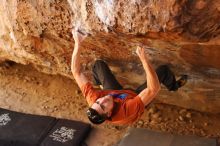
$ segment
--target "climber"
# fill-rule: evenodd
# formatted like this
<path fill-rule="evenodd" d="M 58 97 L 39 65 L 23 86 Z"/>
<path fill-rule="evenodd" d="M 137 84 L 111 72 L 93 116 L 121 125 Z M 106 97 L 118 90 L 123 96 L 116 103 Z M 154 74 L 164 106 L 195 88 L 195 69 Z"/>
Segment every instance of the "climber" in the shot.
<path fill-rule="evenodd" d="M 73 37 L 75 41 L 74 50 L 72 56 L 71 66 L 71 70 L 76 81 L 87 101 L 89 105 L 89 109 L 87 111 L 87 115 L 90 121 L 95 124 L 100 124 L 105 121 L 110 122 L 114 124 L 130 124 L 137 120 L 141 116 L 144 111 L 144 107 L 146 106 L 153 100 L 160 90 L 160 83 L 164 84 L 168 89 L 170 91 L 176 91 L 186 83 L 187 77 L 186 75 L 182 75 L 180 79 L 176 81 L 174 74 L 172 72 L 167 65 L 163 65 L 158 67 L 155 71 L 149 61 L 147 52 L 145 52 L 145 49 L 141 47 L 137 47 L 136 52 L 142 63 L 144 69 L 146 73 L 146 82 L 139 87 L 135 90 L 125 90 L 116 79 L 112 73 L 108 66 L 104 61 L 100 60 L 96 60 L 92 69 L 95 84 L 104 86 L 102 90 L 95 89 L 93 86 L 83 73 L 81 69 L 80 56 L 81 51 L 80 46 L 85 37 L 83 34 L 73 30 Z"/>

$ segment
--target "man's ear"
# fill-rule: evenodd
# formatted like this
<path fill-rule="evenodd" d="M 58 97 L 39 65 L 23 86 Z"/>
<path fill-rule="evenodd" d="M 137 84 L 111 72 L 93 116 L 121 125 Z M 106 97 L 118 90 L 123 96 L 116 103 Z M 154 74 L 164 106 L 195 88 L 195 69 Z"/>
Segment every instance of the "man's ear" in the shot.
<path fill-rule="evenodd" d="M 112 111 L 111 111 L 107 113 L 107 116 L 108 118 L 111 117 L 112 113 Z"/>

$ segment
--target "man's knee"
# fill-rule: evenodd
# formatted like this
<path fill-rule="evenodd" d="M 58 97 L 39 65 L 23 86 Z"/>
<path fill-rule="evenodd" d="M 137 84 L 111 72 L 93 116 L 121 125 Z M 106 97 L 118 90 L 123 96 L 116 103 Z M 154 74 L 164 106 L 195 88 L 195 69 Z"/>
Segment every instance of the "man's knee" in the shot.
<path fill-rule="evenodd" d="M 107 65 L 103 60 L 96 60 L 94 64 L 94 67 L 100 66 Z"/>
<path fill-rule="evenodd" d="M 161 65 L 155 70 L 161 72 L 165 72 L 169 70 L 170 70 L 168 65 Z"/>
<path fill-rule="evenodd" d="M 102 70 L 109 67 L 108 66 L 103 60 L 96 60 L 93 66 L 92 71 L 94 72 L 98 72 L 96 71 Z"/>

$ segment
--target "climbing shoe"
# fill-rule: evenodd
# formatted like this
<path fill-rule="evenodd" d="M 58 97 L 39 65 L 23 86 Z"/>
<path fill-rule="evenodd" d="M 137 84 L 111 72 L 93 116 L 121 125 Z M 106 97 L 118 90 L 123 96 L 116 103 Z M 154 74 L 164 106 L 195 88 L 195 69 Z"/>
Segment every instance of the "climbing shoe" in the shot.
<path fill-rule="evenodd" d="M 187 75 L 181 75 L 180 79 L 177 80 L 177 88 L 179 88 L 185 85 L 187 81 L 188 77 Z"/>
<path fill-rule="evenodd" d="M 101 85 L 94 85 L 92 86 L 96 89 L 102 89 L 103 91 L 103 86 Z"/>

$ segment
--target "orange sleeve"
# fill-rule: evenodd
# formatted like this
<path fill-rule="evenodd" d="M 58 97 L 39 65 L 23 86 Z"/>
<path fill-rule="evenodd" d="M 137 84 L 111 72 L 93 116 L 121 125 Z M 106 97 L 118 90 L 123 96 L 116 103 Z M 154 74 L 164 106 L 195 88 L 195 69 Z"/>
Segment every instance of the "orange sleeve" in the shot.
<path fill-rule="evenodd" d="M 93 88 L 92 84 L 89 82 L 87 83 L 81 87 L 82 93 L 84 97 L 86 97 L 87 102 L 89 105 L 90 106 L 96 101 L 99 96 L 99 92 Z"/>
<path fill-rule="evenodd" d="M 127 102 L 126 100 L 125 107 L 125 113 L 126 117 L 131 117 L 128 119 L 132 120 L 129 122 L 133 122 L 135 121 L 142 115 L 144 111 L 144 107 L 145 107 L 143 103 L 140 98 L 141 97 L 136 96 L 135 98 L 131 99 L 130 98 Z"/>

